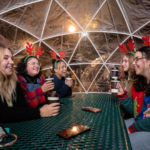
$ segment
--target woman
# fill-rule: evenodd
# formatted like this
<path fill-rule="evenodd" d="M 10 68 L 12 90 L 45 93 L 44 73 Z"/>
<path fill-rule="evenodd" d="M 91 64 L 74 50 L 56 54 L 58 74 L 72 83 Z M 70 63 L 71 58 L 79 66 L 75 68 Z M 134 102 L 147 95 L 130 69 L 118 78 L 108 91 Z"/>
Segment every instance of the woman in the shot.
<path fill-rule="evenodd" d="M 122 76 L 120 77 L 122 78 L 120 83 L 123 89 L 127 91 L 129 97 L 130 96 L 131 98 L 132 94 L 131 96 L 131 90 L 133 83 L 133 81 L 135 78 L 136 77 L 135 70 L 132 64 L 134 59 L 134 54 L 132 53 L 126 53 L 123 57 L 121 67 L 122 65 L 121 72 Z"/>
<path fill-rule="evenodd" d="M 150 133 L 150 113 L 149 109 L 150 105 L 150 59 L 150 47 L 148 46 L 149 47 L 144 47 L 140 49 L 135 53 L 135 57 L 133 63 L 136 73 L 137 77 L 133 84 L 131 92 L 132 96 L 133 97 L 129 97 L 126 91 L 124 91 L 120 84 L 118 95 L 120 102 L 121 105 L 125 108 L 127 112 L 133 116 L 134 117 L 125 121 L 128 130 L 129 136 L 133 149 L 149 149 L 150 145 L 149 139 Z"/>
<path fill-rule="evenodd" d="M 14 65 L 12 52 L 7 48 L 3 45 L 0 45 L 0 80 L 1 78 L 0 87 L 0 123 L 4 123 L 15 122 L 30 120 L 35 119 L 42 117 L 48 117 L 58 115 L 59 111 L 59 106 L 55 107 L 54 108 L 55 104 L 53 105 L 45 105 L 41 108 L 28 108 L 28 106 L 26 100 L 23 95 L 23 92 L 21 88 L 19 83 L 17 81 L 17 77 L 13 69 L 13 65 Z M 59 103 L 56 104 L 59 105 Z"/>
<path fill-rule="evenodd" d="M 121 69 L 121 81 L 120 83 L 123 89 L 127 91 L 128 96 L 130 97 L 132 96 L 131 91 L 133 83 L 134 80 L 136 76 L 135 71 L 135 70 L 132 64 L 134 59 L 134 53 L 127 53 L 123 56 L 122 60 Z M 129 118 L 131 117 L 122 106 L 121 107 L 123 114 L 124 118 Z"/>
<path fill-rule="evenodd" d="M 46 99 L 48 92 L 54 88 L 54 84 L 50 81 L 45 82 L 45 80 L 42 76 L 41 78 L 41 73 L 40 68 L 41 70 L 41 65 L 39 61 L 36 56 L 30 55 L 28 56 L 23 58 L 18 64 L 16 69 L 18 74 L 18 79 L 21 87 L 22 87 L 24 94 L 29 106 L 33 108 L 34 108 L 46 102 Z"/>
<path fill-rule="evenodd" d="M 69 81 L 65 80 L 67 68 L 66 69 L 66 64 L 61 60 L 54 60 L 52 61 L 53 65 L 53 68 L 55 73 L 54 76 L 54 81 L 55 85 L 54 90 L 58 93 L 60 97 L 65 97 L 72 96 L 72 91 L 71 86 L 72 88 L 73 82 L 71 78 Z"/>

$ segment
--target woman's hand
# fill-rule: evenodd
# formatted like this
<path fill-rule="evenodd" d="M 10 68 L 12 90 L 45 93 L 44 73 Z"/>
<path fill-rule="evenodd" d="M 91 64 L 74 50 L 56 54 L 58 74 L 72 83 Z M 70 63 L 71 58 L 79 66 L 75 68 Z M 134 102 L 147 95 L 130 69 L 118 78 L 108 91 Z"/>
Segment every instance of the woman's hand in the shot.
<path fill-rule="evenodd" d="M 129 135 L 130 133 L 130 132 L 128 128 L 127 131 Z"/>
<path fill-rule="evenodd" d="M 125 92 L 124 91 L 119 83 L 118 94 L 116 95 L 121 95 Z"/>
<path fill-rule="evenodd" d="M 46 104 L 40 109 L 40 116 L 43 117 L 48 117 L 55 116 L 59 114 L 60 106 L 59 107 L 60 103 L 51 103 L 53 104 L 48 104 L 50 105 Z"/>
<path fill-rule="evenodd" d="M 69 81 L 65 80 L 65 84 L 69 86 L 70 88 L 73 84 L 73 80 L 71 78 Z"/>
<path fill-rule="evenodd" d="M 44 94 L 46 92 L 54 89 L 54 83 L 52 81 L 49 81 L 45 82 L 41 87 Z"/>

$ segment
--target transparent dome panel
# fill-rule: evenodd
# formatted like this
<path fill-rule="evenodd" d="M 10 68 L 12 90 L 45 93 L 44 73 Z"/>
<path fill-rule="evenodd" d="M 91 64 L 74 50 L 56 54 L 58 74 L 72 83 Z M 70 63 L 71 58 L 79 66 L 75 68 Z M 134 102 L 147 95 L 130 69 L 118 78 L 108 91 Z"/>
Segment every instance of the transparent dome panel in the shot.
<path fill-rule="evenodd" d="M 39 37 L 41 37 L 42 31 L 44 24 L 44 23 L 46 16 L 50 3 L 50 1 L 49 0 L 45 0 L 45 1 L 40 2 L 29 5 L 28 6 L 24 12 L 24 15 L 21 21 L 19 26 L 24 29 L 36 36 Z"/>
<path fill-rule="evenodd" d="M 70 63 L 89 63 L 93 62 L 96 58 L 99 58 L 99 56 L 96 50 L 90 41 L 87 36 L 86 36 L 82 38 L 77 48 L 74 53 L 72 58 L 71 59 Z"/>
<path fill-rule="evenodd" d="M 97 11 L 99 10 L 104 1 L 104 0 L 76 0 L 57 0 L 59 4 L 60 3 L 64 9 L 68 11 L 71 16 L 78 22 L 81 27 L 85 30 L 88 25 Z"/>
<path fill-rule="evenodd" d="M 75 48 L 76 47 L 79 40 L 81 36 L 81 34 L 70 34 L 68 35 L 64 35 L 52 38 L 51 38 L 43 41 L 46 43 L 54 50 L 58 53 L 61 51 L 64 51 L 65 52 L 65 56 L 64 60 L 67 62 L 69 61 L 72 54 Z"/>
<path fill-rule="evenodd" d="M 105 2 L 101 9 L 99 11 L 90 24 L 87 30 L 90 31 L 111 31 L 115 32 L 116 31 L 115 28 L 112 18 L 111 13 L 110 15 L 109 7 L 107 2 Z"/>
<path fill-rule="evenodd" d="M 82 85 L 84 86 L 85 90 L 88 90 L 89 87 L 94 78 L 98 72 L 100 68 L 102 65 L 100 64 L 87 64 L 85 65 L 78 65 L 80 66 L 74 65 L 70 65 L 70 66 L 72 70 L 76 70 L 75 73 L 76 75 L 79 79 Z"/>
<path fill-rule="evenodd" d="M 53 1 L 49 12 L 47 20 L 45 26 L 44 35 L 43 33 L 43 38 L 47 38 L 55 35 L 55 36 L 57 35 L 58 36 L 62 34 L 72 33 L 82 31 L 80 28 L 72 18 L 59 6 L 57 2 Z"/>
<path fill-rule="evenodd" d="M 146 23 L 149 22 L 150 18 L 150 16 L 148 12 L 147 12 L 143 6 L 140 1 L 128 0 L 120 0 L 119 2 L 124 13 L 128 23 L 131 30 L 131 32 L 135 32 L 137 30 Z"/>
<path fill-rule="evenodd" d="M 96 78 L 92 84 L 88 92 L 110 92 L 110 83 L 109 76 L 109 72 L 105 67 L 104 65 L 101 70 L 98 74 Z"/>
<path fill-rule="evenodd" d="M 25 48 L 27 43 L 28 42 L 33 43 L 37 41 L 38 41 L 38 40 L 29 34 L 13 26 L 2 21 L 0 21 L 0 43 L 1 43 L 12 49 L 14 56 L 19 51 Z"/>
<path fill-rule="evenodd" d="M 72 88 L 72 92 L 85 92 L 85 89 L 84 91 L 83 86 L 80 81 L 77 75 L 78 73 L 78 68 L 74 67 L 74 70 L 73 70 L 68 67 L 67 68 L 67 75 L 70 75 L 73 81 L 73 84 L 71 88 Z"/>

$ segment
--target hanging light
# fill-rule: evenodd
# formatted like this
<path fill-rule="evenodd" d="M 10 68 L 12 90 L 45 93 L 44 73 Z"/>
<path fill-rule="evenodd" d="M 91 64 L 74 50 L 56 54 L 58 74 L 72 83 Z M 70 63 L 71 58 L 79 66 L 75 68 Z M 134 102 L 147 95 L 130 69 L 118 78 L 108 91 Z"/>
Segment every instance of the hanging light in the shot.
<path fill-rule="evenodd" d="M 75 27 L 74 26 L 70 26 L 69 30 L 70 32 L 74 32 L 75 31 Z"/>

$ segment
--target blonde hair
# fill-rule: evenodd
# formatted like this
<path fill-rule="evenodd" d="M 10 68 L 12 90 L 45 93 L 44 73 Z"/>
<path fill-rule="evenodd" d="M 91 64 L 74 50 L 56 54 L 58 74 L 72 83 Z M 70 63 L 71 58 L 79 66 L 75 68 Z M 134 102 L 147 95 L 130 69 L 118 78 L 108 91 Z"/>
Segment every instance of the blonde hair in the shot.
<path fill-rule="evenodd" d="M 131 79 L 134 79 L 136 76 L 135 70 L 133 65 L 132 64 L 134 59 L 134 55 L 131 53 L 127 53 L 122 57 L 121 64 L 122 64 L 123 57 L 126 56 L 128 59 L 129 65 L 129 69 L 128 70 L 131 74 L 130 75 Z M 122 78 L 127 79 L 128 79 L 128 72 L 124 72 L 123 67 L 121 67 L 121 70 Z"/>
<path fill-rule="evenodd" d="M 8 49 L 8 48 L 3 45 L 0 44 L 0 80 L 1 78 L 0 85 L 0 95 L 2 99 L 3 103 L 4 101 L 4 99 L 8 102 L 15 100 L 16 100 L 16 89 L 17 77 L 15 71 L 14 69 L 13 72 L 10 76 L 6 75 L 5 71 L 3 70 L 1 66 L 1 62 L 3 61 L 5 54 L 5 50 Z M 9 50 L 11 51 L 10 48 Z"/>

